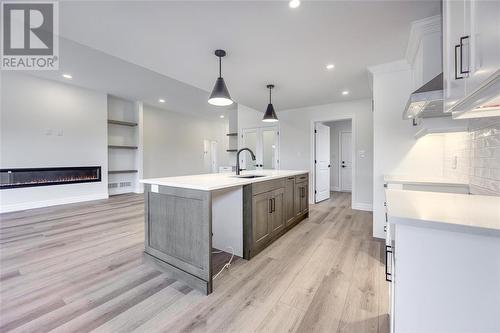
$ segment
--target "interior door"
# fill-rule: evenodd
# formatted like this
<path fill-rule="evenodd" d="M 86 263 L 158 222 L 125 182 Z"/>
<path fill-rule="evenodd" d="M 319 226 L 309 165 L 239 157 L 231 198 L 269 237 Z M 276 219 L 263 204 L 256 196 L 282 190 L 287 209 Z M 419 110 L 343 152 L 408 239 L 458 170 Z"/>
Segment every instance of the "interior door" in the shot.
<path fill-rule="evenodd" d="M 240 148 L 248 147 L 256 154 L 256 161 L 252 161 L 249 153 L 245 152 L 240 154 L 240 165 L 246 170 L 279 169 L 279 132 L 278 127 L 265 127 L 248 129 L 244 129 L 242 135 L 242 144 Z"/>
<path fill-rule="evenodd" d="M 328 199 L 330 196 L 330 127 L 329 127 L 318 122 L 315 126 L 315 198 L 315 202 L 319 202 Z"/>
<path fill-rule="evenodd" d="M 259 157 L 260 162 L 258 163 L 261 168 L 266 169 L 278 169 L 278 162 L 279 164 L 278 155 L 278 131 L 277 127 L 270 127 L 268 128 L 261 128 L 262 148 L 262 153 Z"/>
<path fill-rule="evenodd" d="M 340 173 L 341 171 L 340 179 L 341 191 L 352 191 L 352 181 L 351 176 L 352 178 L 352 136 L 351 132 L 340 132 L 340 146 L 341 160 L 341 164 Z"/>
<path fill-rule="evenodd" d="M 218 171 L 217 152 L 217 141 L 211 141 L 210 144 L 210 154 L 211 172 L 213 173 L 217 173 Z"/>
<path fill-rule="evenodd" d="M 242 148 L 246 147 L 253 151 L 257 156 L 258 138 L 258 129 L 244 129 L 242 136 Z M 255 170 L 258 163 L 258 161 L 253 161 L 250 156 L 249 152 L 245 151 L 240 154 L 240 165 L 242 169 L 249 170 Z"/>

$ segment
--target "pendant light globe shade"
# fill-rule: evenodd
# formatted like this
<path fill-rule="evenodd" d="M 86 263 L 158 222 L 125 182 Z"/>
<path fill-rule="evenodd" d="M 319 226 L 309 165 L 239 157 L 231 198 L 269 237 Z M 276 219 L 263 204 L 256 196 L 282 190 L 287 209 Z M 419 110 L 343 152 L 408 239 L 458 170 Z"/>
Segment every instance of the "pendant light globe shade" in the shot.
<path fill-rule="evenodd" d="M 273 106 L 270 102 L 267 107 L 266 111 L 262 120 L 264 122 L 277 122 L 278 120 L 278 119 Z"/>
<path fill-rule="evenodd" d="M 217 79 L 211 94 L 208 100 L 208 103 L 213 105 L 216 106 L 227 106 L 232 104 L 233 102 L 231 98 L 228 90 L 224 80 L 222 77 L 217 78 Z"/>

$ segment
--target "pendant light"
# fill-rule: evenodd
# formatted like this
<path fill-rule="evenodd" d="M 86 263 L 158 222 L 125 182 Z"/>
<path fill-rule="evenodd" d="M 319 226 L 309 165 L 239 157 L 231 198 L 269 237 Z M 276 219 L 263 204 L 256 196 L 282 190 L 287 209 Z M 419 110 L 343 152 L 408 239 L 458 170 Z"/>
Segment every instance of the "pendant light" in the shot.
<path fill-rule="evenodd" d="M 225 56 L 226 52 L 223 50 L 215 50 L 215 54 L 219 59 L 219 76 L 217 79 L 211 94 L 208 100 L 208 103 L 217 106 L 227 106 L 232 104 L 233 102 L 231 98 L 225 83 L 221 75 L 221 58 Z"/>
<path fill-rule="evenodd" d="M 274 87 L 274 85 L 270 84 L 266 86 L 269 90 L 269 103 L 265 112 L 264 116 L 262 120 L 264 122 L 276 122 L 279 120 L 278 119 L 273 106 L 272 104 L 271 95 L 271 91 Z"/>

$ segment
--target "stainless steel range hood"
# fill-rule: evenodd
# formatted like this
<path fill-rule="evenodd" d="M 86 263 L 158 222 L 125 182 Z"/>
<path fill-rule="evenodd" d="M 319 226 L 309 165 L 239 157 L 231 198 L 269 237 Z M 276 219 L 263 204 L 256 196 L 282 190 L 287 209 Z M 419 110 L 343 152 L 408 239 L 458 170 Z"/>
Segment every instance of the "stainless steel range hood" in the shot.
<path fill-rule="evenodd" d="M 444 93 L 443 88 L 443 73 L 441 73 L 412 93 L 406 105 L 403 115 L 403 119 L 421 118 L 440 117 L 449 117 L 449 114 L 444 113 L 443 106 Z"/>

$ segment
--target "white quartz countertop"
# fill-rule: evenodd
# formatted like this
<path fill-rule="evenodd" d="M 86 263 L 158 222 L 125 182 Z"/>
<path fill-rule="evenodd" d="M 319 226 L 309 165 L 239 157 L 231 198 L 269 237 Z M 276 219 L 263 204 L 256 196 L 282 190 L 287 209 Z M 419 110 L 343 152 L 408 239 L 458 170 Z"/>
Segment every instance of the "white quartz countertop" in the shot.
<path fill-rule="evenodd" d="M 500 237 L 500 197 L 449 193 L 385 189 L 389 223 L 410 225 L 420 227 L 429 227 L 438 229 L 479 234 Z"/>
<path fill-rule="evenodd" d="M 441 185 L 462 186 L 469 186 L 468 182 L 440 177 L 417 176 L 415 175 L 384 175 L 384 183 L 403 184 L 416 184 L 437 185 Z"/>
<path fill-rule="evenodd" d="M 185 176 L 146 179 L 141 180 L 141 183 L 175 187 L 210 191 L 232 187 L 245 185 L 257 182 L 265 181 L 290 176 L 302 174 L 309 172 L 305 170 L 254 170 L 252 171 L 245 171 L 241 172 L 241 175 L 261 175 L 264 177 L 252 178 L 240 178 L 233 173 L 223 173 L 205 174 Z"/>

